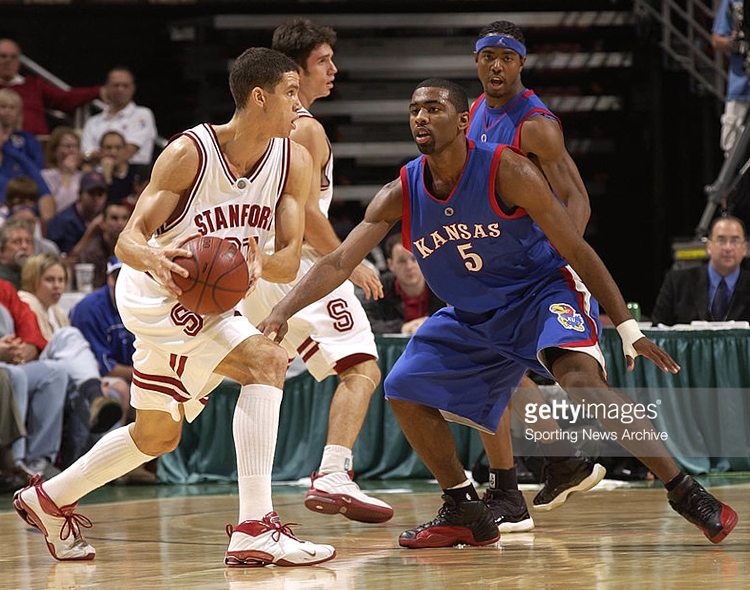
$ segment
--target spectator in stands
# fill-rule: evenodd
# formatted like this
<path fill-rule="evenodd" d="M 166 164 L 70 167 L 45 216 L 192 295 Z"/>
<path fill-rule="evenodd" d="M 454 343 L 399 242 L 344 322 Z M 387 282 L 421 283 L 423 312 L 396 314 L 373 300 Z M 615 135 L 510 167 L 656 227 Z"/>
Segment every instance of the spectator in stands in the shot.
<path fill-rule="evenodd" d="M 119 202 L 125 201 L 132 192 L 135 180 L 140 166 L 132 165 L 128 162 L 125 139 L 123 135 L 116 131 L 109 131 L 103 135 L 100 144 L 100 151 L 101 155 L 97 169 L 104 177 L 107 184 L 107 202 Z"/>
<path fill-rule="evenodd" d="M 46 168 L 42 170 L 42 176 L 47 184 L 55 204 L 55 212 L 60 211 L 77 201 L 80 187 L 80 180 L 82 176 L 81 165 L 80 139 L 72 127 L 59 126 L 55 128 L 50 135 L 46 148 Z"/>
<path fill-rule="evenodd" d="M 53 465 L 61 445 L 63 416 L 68 379 L 62 363 L 39 359 L 40 352 L 48 345 L 41 333 L 34 314 L 19 298 L 15 288 L 8 281 L 0 280 L 0 367 L 8 372 L 20 413 L 20 417 L 27 429 L 27 437 L 15 441 L 12 448 L 16 462 L 25 466 L 29 471 L 51 477 L 59 471 Z"/>
<path fill-rule="evenodd" d="M 12 492 L 24 485 L 28 485 L 31 474 L 17 465 L 12 451 L 12 443 L 26 436 L 26 429 L 20 417 L 20 411 L 14 395 L 11 382 L 6 370 L 0 368 L 0 494 Z"/>
<path fill-rule="evenodd" d="M 125 204 L 112 202 L 106 204 L 104 209 L 101 223 L 97 224 L 95 233 L 88 234 L 89 240 L 82 248 L 75 261 L 83 263 L 94 263 L 93 287 L 98 288 L 106 285 L 106 274 L 107 262 L 114 254 L 114 248 L 120 234 L 129 220 L 131 209 Z"/>
<path fill-rule="evenodd" d="M 133 100 L 136 88 L 133 72 L 124 67 L 116 67 L 109 72 L 105 86 L 107 107 L 105 111 L 89 119 L 83 128 L 83 149 L 86 157 L 95 159 L 100 156 L 101 142 L 106 131 L 118 131 L 125 139 L 125 158 L 133 164 L 150 165 L 152 161 L 154 142 L 157 136 L 154 115 L 150 109 L 136 104 Z"/>
<path fill-rule="evenodd" d="M 747 252 L 746 230 L 742 221 L 735 217 L 726 216 L 715 219 L 711 227 L 706 245 L 709 261 L 707 265 L 668 272 L 660 290 L 652 315 L 653 324 L 674 325 L 699 320 L 717 321 L 734 320 L 750 320 L 750 272 L 741 268 L 742 261 Z"/>
<path fill-rule="evenodd" d="M 58 88 L 38 77 L 31 75 L 23 76 L 19 75 L 21 49 L 15 41 L 7 38 L 0 38 L 0 87 L 11 89 L 20 95 L 23 101 L 23 129 L 36 135 L 46 135 L 48 131 L 45 109 L 57 109 L 70 113 L 78 107 L 99 97 L 104 98 L 102 87 L 98 86 L 74 88 L 66 91 Z"/>
<path fill-rule="evenodd" d="M 48 224 L 47 237 L 56 243 L 62 253 L 77 255 L 81 250 L 73 252 L 77 245 L 83 240 L 81 247 L 88 241 L 87 232 L 92 234 L 97 230 L 97 226 L 101 219 L 101 212 L 107 197 L 107 184 L 102 174 L 95 172 L 88 172 L 82 176 L 80 183 L 80 193 L 77 201 L 55 215 Z"/>
<path fill-rule="evenodd" d="M 10 90 L 0 89 L 0 158 L 0 197 L 4 194 L 5 185 L 13 178 L 24 175 L 30 177 L 39 187 L 40 194 L 45 197 L 41 200 L 41 210 L 48 219 L 54 212 L 54 203 L 47 186 L 41 174 L 43 164 L 42 151 L 39 143 L 33 135 L 20 129 L 21 119 L 21 100 L 18 94 Z"/>
<path fill-rule="evenodd" d="M 742 27 L 743 0 L 722 0 L 721 4 L 716 13 L 712 31 L 712 43 L 715 49 L 729 55 L 729 61 L 727 91 L 724 112 L 721 119 L 722 126 L 720 144 L 726 156 L 730 153 L 745 127 L 745 121 L 750 103 L 750 83 L 744 66 L 747 55 L 747 50 L 749 39 L 744 39 L 744 35 L 741 31 Z M 750 19 L 750 14 L 745 16 Z"/>
<path fill-rule="evenodd" d="M 38 253 L 46 252 L 59 254 L 59 250 L 55 243 L 43 237 L 42 222 L 38 214 L 39 200 L 40 196 L 38 186 L 30 178 L 22 176 L 11 179 L 6 186 L 5 203 L 2 207 L 3 223 L 6 219 L 21 219 L 25 220 L 32 235 L 32 253 Z"/>
<path fill-rule="evenodd" d="M 58 304 L 68 280 L 68 272 L 66 266 L 58 256 L 47 254 L 31 256 L 24 266 L 22 273 L 22 290 L 18 293 L 20 300 L 27 304 L 36 317 L 41 333 L 48 343 L 42 353 L 42 358 L 61 362 L 69 378 L 69 395 L 76 395 L 78 404 L 82 404 L 83 408 L 73 413 L 83 415 L 86 421 L 74 432 L 68 433 L 70 442 L 67 446 L 67 453 L 62 462 L 67 465 L 88 449 L 89 433 L 99 434 L 108 430 L 120 419 L 127 410 L 129 399 L 127 383 L 119 379 L 101 379 L 97 360 L 85 338 L 77 328 L 71 327 L 66 313 Z"/>
<path fill-rule="evenodd" d="M 101 376 L 119 377 L 129 382 L 132 380 L 132 357 L 134 353 L 134 336 L 124 326 L 116 306 L 114 292 L 116 283 L 122 264 L 117 258 L 111 257 L 107 267 L 107 285 L 96 290 L 82 299 L 71 311 L 70 318 L 72 325 L 78 327 L 89 343 L 99 363 Z"/>
<path fill-rule="evenodd" d="M 140 166 L 134 178 L 132 193 L 120 202 L 127 206 L 132 213 L 138 199 L 150 180 L 151 172 L 151 167 Z"/>
<path fill-rule="evenodd" d="M 429 288 L 413 254 L 402 246 L 400 233 L 387 237 L 385 244 L 388 271 L 382 278 L 384 297 L 377 300 L 371 299 L 361 300 L 370 321 L 374 333 L 399 333 L 413 335 L 427 317 L 445 305 Z"/>
<path fill-rule="evenodd" d="M 23 264 L 27 258 L 33 254 L 33 236 L 27 221 L 20 219 L 9 219 L 0 229 L 0 279 L 10 282 L 16 289 L 20 289 L 20 274 Z"/>

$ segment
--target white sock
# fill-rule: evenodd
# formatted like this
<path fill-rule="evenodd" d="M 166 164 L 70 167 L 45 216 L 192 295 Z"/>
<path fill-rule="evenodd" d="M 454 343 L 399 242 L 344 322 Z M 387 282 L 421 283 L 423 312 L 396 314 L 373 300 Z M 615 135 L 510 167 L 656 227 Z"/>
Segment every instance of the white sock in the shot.
<path fill-rule="evenodd" d="M 44 489 L 59 507 L 74 503 L 93 490 L 129 472 L 155 457 L 140 452 L 133 440 L 128 426 L 124 426 L 106 434 L 85 454 L 63 472 L 43 484 Z"/>
<path fill-rule="evenodd" d="M 235 410 L 233 421 L 233 433 L 237 459 L 239 498 L 239 523 L 248 520 L 259 520 L 273 510 L 271 494 L 271 477 L 276 444 L 282 395 L 282 390 L 271 385 L 254 384 L 242 386 Z"/>
<path fill-rule="evenodd" d="M 323 474 L 338 472 L 346 472 L 352 469 L 352 450 L 346 447 L 338 445 L 325 445 L 318 473 Z"/>

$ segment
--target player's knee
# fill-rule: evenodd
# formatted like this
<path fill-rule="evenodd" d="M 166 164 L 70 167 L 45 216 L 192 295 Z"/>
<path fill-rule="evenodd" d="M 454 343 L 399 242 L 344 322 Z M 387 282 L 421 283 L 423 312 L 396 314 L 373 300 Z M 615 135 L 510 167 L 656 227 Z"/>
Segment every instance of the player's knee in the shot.
<path fill-rule="evenodd" d="M 367 390 L 371 394 L 376 389 L 380 382 L 381 378 L 381 371 L 376 361 L 372 360 L 367 360 L 352 367 L 340 375 L 341 379 L 350 383 L 358 384 L 361 390 Z"/>
<path fill-rule="evenodd" d="M 171 452 L 177 448 L 181 439 L 182 423 L 173 420 L 169 414 L 164 413 L 164 416 L 145 416 L 137 413 L 135 422 L 130 429 L 131 436 L 135 444 L 142 453 L 152 456 L 159 456 Z"/>
<path fill-rule="evenodd" d="M 136 445 L 141 452 L 147 455 L 156 457 L 174 451 L 178 446 L 180 441 L 181 435 L 179 430 L 175 432 L 160 432 L 152 431 L 139 436 L 133 433 L 133 438 Z"/>
<path fill-rule="evenodd" d="M 257 349 L 254 349 L 250 361 L 247 365 L 247 382 L 243 384 L 256 383 L 265 383 L 276 384 L 283 383 L 288 364 L 288 359 L 286 351 L 281 347 L 270 341 L 260 343 Z"/>
<path fill-rule="evenodd" d="M 586 370 L 577 369 L 567 371 L 557 379 L 560 386 L 571 395 L 575 397 L 579 397 L 584 396 L 584 392 L 602 385 L 597 377 Z"/>

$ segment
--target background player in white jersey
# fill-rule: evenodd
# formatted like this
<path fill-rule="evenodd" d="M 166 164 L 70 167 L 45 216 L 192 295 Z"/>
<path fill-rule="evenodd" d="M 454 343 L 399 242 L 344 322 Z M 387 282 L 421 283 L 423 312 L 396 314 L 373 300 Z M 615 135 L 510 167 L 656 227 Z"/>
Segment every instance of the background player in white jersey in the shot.
<path fill-rule="evenodd" d="M 371 396 L 380 379 L 375 341 L 367 316 L 354 293 L 352 282 L 363 288 L 367 296 L 377 292 L 382 297 L 382 286 L 376 273 L 360 263 L 354 270 L 350 279 L 327 296 L 302 310 L 289 321 L 290 329 L 283 343 L 292 359 L 298 353 L 318 381 L 334 373 L 341 378 L 331 403 L 326 444 L 318 471 L 313 473 L 311 486 L 304 503 L 309 509 L 326 514 L 343 513 L 347 518 L 364 522 L 380 522 L 390 519 L 394 511 L 389 505 L 362 492 L 352 478 L 352 449 L 364 421 Z M 273 48 L 292 58 L 300 68 L 300 101 L 303 107 L 291 137 L 307 148 L 312 156 L 315 172 L 314 187 L 305 209 L 305 240 L 297 280 L 305 274 L 320 257 L 333 251 L 340 243 L 327 217 L 332 195 L 332 151 L 324 128 L 307 110 L 315 100 L 330 94 L 336 72 L 332 54 L 337 34 L 330 27 L 319 25 L 306 19 L 296 19 L 278 26 L 273 35 Z M 255 324 L 263 319 L 295 284 L 296 280 L 290 284 L 284 285 L 261 281 L 246 303 L 246 314 Z"/>
<path fill-rule="evenodd" d="M 311 182 L 311 159 L 305 149 L 287 139 L 297 118 L 299 79 L 294 62 L 273 50 L 252 47 L 235 60 L 230 73 L 230 87 L 237 109 L 228 124 L 196 126 L 172 142 L 158 158 L 150 180 L 115 248 L 124 265 L 118 281 L 117 304 L 127 328 L 136 334 L 131 404 L 137 409 L 135 423 L 108 433 L 85 455 L 65 471 L 44 484 L 37 480 L 14 496 L 14 506 L 22 518 L 43 532 L 51 554 L 59 560 L 93 560 L 95 551 L 82 536 L 81 527 L 90 527 L 92 522 L 74 511 L 79 498 L 151 459 L 177 448 L 184 418 L 190 421 L 200 412 L 209 393 L 226 375 L 242 385 L 233 421 L 239 480 L 239 526 L 232 528 L 225 563 L 232 566 L 285 565 L 308 565 L 334 558 L 334 547 L 297 540 L 272 509 L 271 473 L 278 426 L 278 418 L 287 359 L 283 350 L 258 333 L 248 320 L 231 310 L 223 314 L 202 316 L 189 311 L 176 301 L 180 293 L 172 278 L 172 272 L 188 275 L 172 258 L 191 254 L 180 246 L 188 238 L 199 233 L 233 239 L 254 255 L 264 240 L 275 215 L 276 250 L 272 256 L 255 256 L 249 270 L 254 280 L 261 274 L 269 280 L 289 281 L 297 273 L 304 223 L 304 205 Z"/>

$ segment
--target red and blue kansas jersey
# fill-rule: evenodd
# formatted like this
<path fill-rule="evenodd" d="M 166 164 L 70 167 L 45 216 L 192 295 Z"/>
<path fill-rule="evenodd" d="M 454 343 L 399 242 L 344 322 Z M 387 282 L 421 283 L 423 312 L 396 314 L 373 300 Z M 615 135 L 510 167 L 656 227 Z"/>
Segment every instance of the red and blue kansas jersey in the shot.
<path fill-rule="evenodd" d="M 532 90 L 525 89 L 507 103 L 499 107 L 492 108 L 487 106 L 486 97 L 484 93 L 477 99 L 471 109 L 470 124 L 466 136 L 478 143 L 501 144 L 507 144 L 517 148 L 520 148 L 520 137 L 522 124 L 527 120 L 538 115 L 546 116 L 560 123 L 558 119 L 535 94 Z"/>
<path fill-rule="evenodd" d="M 412 251 L 432 291 L 441 299 L 464 311 L 482 313 L 519 304 L 534 293 L 536 286 L 567 264 L 552 246 L 545 235 L 521 207 L 507 212 L 496 197 L 495 177 L 505 146 L 481 146 L 467 139 L 469 149 L 463 172 L 449 197 L 443 201 L 429 194 L 424 178 L 425 157 L 416 158 L 403 167 L 400 174 L 403 194 L 402 236 L 404 247 Z"/>

